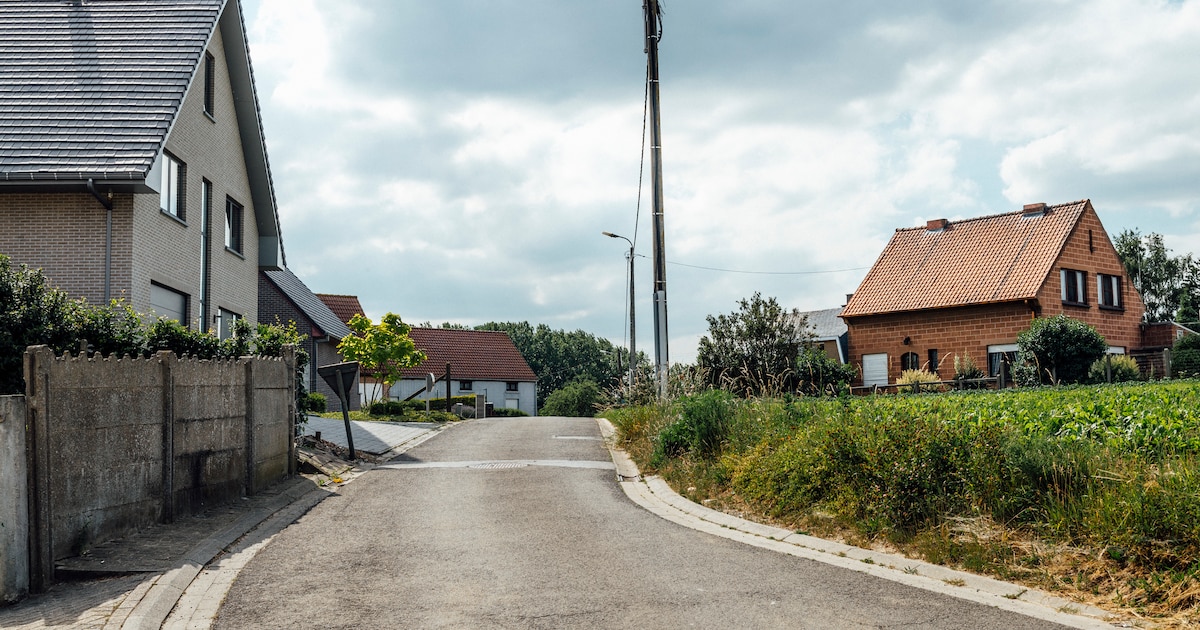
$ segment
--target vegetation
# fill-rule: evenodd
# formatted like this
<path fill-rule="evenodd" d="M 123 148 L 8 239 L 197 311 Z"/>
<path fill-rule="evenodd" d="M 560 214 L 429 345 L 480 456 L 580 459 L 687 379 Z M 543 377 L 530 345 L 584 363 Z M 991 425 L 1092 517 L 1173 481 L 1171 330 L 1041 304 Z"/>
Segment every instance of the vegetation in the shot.
<path fill-rule="evenodd" d="M 589 380 L 602 389 L 613 388 L 628 371 L 628 363 L 622 364 L 620 350 L 608 341 L 581 330 L 572 331 L 554 330 L 544 324 L 534 326 L 527 322 L 492 322 L 475 327 L 476 330 L 505 331 L 537 377 L 537 400 L 546 403 L 554 392 L 581 378 Z M 639 353 L 639 365 L 646 359 Z"/>
<path fill-rule="evenodd" d="M 1172 363 L 1171 370 L 1173 376 L 1196 378 L 1200 377 L 1200 335 L 1187 335 L 1176 340 L 1172 350 Z"/>
<path fill-rule="evenodd" d="M 317 414 L 325 413 L 328 408 L 326 395 L 316 392 L 312 392 L 307 395 L 307 401 L 305 405 L 306 409 L 311 412 Z"/>
<path fill-rule="evenodd" d="M 1096 383 L 1136 381 L 1141 379 L 1141 374 L 1137 363 L 1133 358 L 1126 355 L 1106 355 L 1089 366 L 1088 382 Z"/>
<path fill-rule="evenodd" d="M 601 390 L 595 382 L 589 379 L 581 378 L 552 393 L 542 406 L 540 414 L 550 416 L 583 417 L 594 417 L 602 397 Z"/>
<path fill-rule="evenodd" d="M 897 380 L 897 385 L 912 385 L 931 384 L 940 382 L 939 376 L 923 369 L 911 369 L 902 371 L 901 375 Z"/>
<path fill-rule="evenodd" d="M 346 361 L 357 361 L 363 372 L 374 376 L 384 383 L 383 391 L 389 391 L 392 384 L 400 380 L 402 371 L 407 368 L 417 366 L 425 360 L 425 354 L 417 349 L 413 341 L 408 337 L 411 327 L 404 323 L 398 315 L 389 312 L 382 317 L 379 324 L 373 324 L 370 319 L 358 313 L 347 323 L 353 334 L 342 339 L 337 348 Z"/>
<path fill-rule="evenodd" d="M 1053 317 L 1033 319 L 1029 328 L 1018 334 L 1017 342 L 1020 352 L 1017 364 L 1013 366 L 1014 381 L 1023 386 L 1031 386 L 1050 383 L 1080 383 L 1086 380 L 1090 366 L 1107 352 L 1107 344 L 1102 336 L 1092 326 L 1060 314 Z"/>
<path fill-rule="evenodd" d="M 796 310 L 788 311 L 779 305 L 775 298 L 764 299 L 757 291 L 751 298 L 739 300 L 739 310 L 727 315 L 707 316 L 709 334 L 700 339 L 696 364 L 705 371 L 711 385 L 745 396 L 779 392 L 794 391 L 798 386 L 797 360 L 807 336 L 805 318 Z"/>
<path fill-rule="evenodd" d="M 1200 614 L 1200 381 L 1160 382 L 891 396 L 826 398 L 739 399 L 720 392 L 708 392 L 660 405 L 609 411 L 624 445 L 646 473 L 658 473 L 693 498 L 760 514 L 782 525 L 865 543 L 882 539 L 912 554 L 1052 590 L 1067 588 L 1106 595 L 1100 603 L 1136 609 L 1140 614 Z"/>
<path fill-rule="evenodd" d="M 985 372 L 979 368 L 972 356 L 965 353 L 955 355 L 954 360 L 954 380 L 958 389 L 982 389 L 986 387 L 983 383 L 972 382 L 986 377 Z"/>
<path fill-rule="evenodd" d="M 852 365 L 840 363 L 832 358 L 820 347 L 812 346 L 805 346 L 801 350 L 796 362 L 796 372 L 798 379 L 798 389 L 802 394 L 815 396 L 826 395 L 838 396 L 849 392 L 850 385 L 857 376 L 857 369 Z"/>
<path fill-rule="evenodd" d="M 1114 245 L 1132 282 L 1140 294 L 1146 307 L 1145 320 L 1149 322 L 1166 321 L 1194 322 L 1200 319 L 1200 260 L 1193 258 L 1191 254 L 1173 257 L 1165 246 L 1162 235 L 1154 233 L 1143 236 L 1136 230 L 1124 230 L 1117 238 Z"/>

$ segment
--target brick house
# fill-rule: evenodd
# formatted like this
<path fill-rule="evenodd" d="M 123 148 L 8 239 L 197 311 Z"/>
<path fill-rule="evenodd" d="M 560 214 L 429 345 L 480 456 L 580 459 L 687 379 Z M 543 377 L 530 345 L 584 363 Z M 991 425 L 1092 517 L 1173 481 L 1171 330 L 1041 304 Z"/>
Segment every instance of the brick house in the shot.
<path fill-rule="evenodd" d="M 1105 338 L 1112 353 L 1127 353 L 1142 345 L 1143 305 L 1089 199 L 1060 205 L 1028 204 L 1022 211 L 951 222 L 944 219 L 929 221 L 925 227 L 898 229 L 840 315 L 848 326 L 850 362 L 859 367 L 861 385 L 893 384 L 904 369 L 925 368 L 948 380 L 954 376 L 953 356 L 970 356 L 990 377 L 998 374 L 1015 354 L 1017 334 L 1028 328 L 1031 318 L 1054 316 L 1061 313 L 1094 326 Z"/>
<path fill-rule="evenodd" d="M 0 3 L 0 115 L 5 120 L 0 140 L 0 253 L 43 271 L 52 284 L 94 303 L 125 297 L 139 313 L 153 311 L 198 329 L 214 329 L 224 337 L 235 318 L 258 319 L 258 269 L 281 269 L 284 259 L 274 195 L 240 7 L 238 0 L 165 0 L 155 3 L 30 1 Z"/>
<path fill-rule="evenodd" d="M 424 352 L 428 358 L 421 365 L 402 371 L 402 380 L 392 386 L 390 396 L 394 399 L 403 399 L 425 388 L 427 375 L 431 373 L 438 377 L 443 375 L 447 364 L 451 365 L 451 395 L 485 394 L 488 402 L 494 403 L 495 407 L 518 409 L 532 416 L 537 414 L 536 376 L 506 332 L 434 328 L 413 328 L 409 335 L 418 349 Z M 444 385 L 440 384 L 429 397 L 445 397 Z M 417 399 L 424 400 L 427 395 L 422 393 Z"/>
<path fill-rule="evenodd" d="M 327 399 L 328 411 L 341 411 L 341 403 L 336 393 L 318 374 L 315 368 L 345 361 L 336 347 L 342 339 L 352 334 L 346 324 L 293 273 L 286 269 L 262 270 L 259 277 L 258 306 L 259 322 L 269 324 L 294 322 L 298 331 L 305 339 L 303 349 L 308 353 L 310 360 L 304 374 L 306 390 L 323 394 Z M 358 386 L 353 386 L 350 393 L 349 410 L 358 410 L 361 405 Z"/>

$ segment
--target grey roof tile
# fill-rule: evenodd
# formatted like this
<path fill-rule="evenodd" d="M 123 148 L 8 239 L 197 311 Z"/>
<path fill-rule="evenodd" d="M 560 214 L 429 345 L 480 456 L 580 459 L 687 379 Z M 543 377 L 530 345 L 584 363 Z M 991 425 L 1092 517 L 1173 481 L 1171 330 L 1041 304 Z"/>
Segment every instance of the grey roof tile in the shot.
<path fill-rule="evenodd" d="M 0 115 L 5 133 L 0 137 L 0 178 L 57 174 L 70 176 L 105 173 L 115 177 L 144 177 L 153 163 L 216 25 L 225 0 L 0 0 Z"/>
<path fill-rule="evenodd" d="M 342 339 L 352 334 L 347 325 L 293 273 L 287 268 L 276 270 L 265 270 L 261 272 L 286 295 L 308 318 L 330 336 L 337 339 Z"/>

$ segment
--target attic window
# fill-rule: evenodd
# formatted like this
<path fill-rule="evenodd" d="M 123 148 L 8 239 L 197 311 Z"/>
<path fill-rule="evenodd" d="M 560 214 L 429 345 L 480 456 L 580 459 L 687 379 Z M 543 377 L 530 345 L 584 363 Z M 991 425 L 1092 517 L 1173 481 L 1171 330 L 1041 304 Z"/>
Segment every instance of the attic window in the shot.
<path fill-rule="evenodd" d="M 210 117 L 214 116 L 215 110 L 215 59 L 211 53 L 206 53 L 205 57 L 204 72 L 204 110 Z"/>
<path fill-rule="evenodd" d="M 162 164 L 160 188 L 160 210 L 181 220 L 185 219 L 185 195 L 186 165 L 164 152 L 162 158 Z"/>
<path fill-rule="evenodd" d="M 1077 306 L 1087 306 L 1086 272 L 1068 269 L 1061 269 L 1061 290 L 1062 300 L 1064 304 Z"/>

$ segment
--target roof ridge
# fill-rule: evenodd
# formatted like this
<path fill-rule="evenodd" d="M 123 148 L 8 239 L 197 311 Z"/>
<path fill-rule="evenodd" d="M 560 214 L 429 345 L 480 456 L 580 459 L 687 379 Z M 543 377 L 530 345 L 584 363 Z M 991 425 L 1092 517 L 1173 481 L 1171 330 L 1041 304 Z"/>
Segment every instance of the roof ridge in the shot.
<path fill-rule="evenodd" d="M 1008 216 L 1024 214 L 1024 210 L 1012 211 L 962 219 L 955 221 L 949 221 L 949 225 L 956 225 L 967 223 L 988 220 Z M 1089 202 L 1091 200 L 1086 198 L 1080 200 L 1056 204 L 1046 204 L 1046 211 L 1056 210 Z M 925 232 L 928 228 L 924 226 L 911 226 L 913 227 L 896 228 L 896 232 L 921 230 Z"/>

